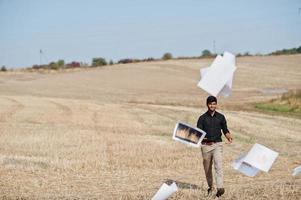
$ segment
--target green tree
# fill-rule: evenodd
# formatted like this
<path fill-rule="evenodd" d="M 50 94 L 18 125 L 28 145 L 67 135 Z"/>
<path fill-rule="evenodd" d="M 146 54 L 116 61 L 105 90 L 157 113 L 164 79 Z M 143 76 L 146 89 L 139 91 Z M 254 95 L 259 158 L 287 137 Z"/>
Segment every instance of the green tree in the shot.
<path fill-rule="evenodd" d="M 57 65 L 60 67 L 63 67 L 65 65 L 65 61 L 61 59 L 57 61 Z"/>
<path fill-rule="evenodd" d="M 172 54 L 170 53 L 165 53 L 162 57 L 163 60 L 168 60 L 173 58 Z"/>
<path fill-rule="evenodd" d="M 251 56 L 251 55 L 248 51 L 244 53 L 243 56 Z"/>
<path fill-rule="evenodd" d="M 49 65 L 50 69 L 57 70 L 59 69 L 59 65 L 55 62 L 50 62 Z"/>
<path fill-rule="evenodd" d="M 1 71 L 5 72 L 6 70 L 7 72 L 7 68 L 3 65 L 1 68 Z"/>
<path fill-rule="evenodd" d="M 206 49 L 202 51 L 202 57 L 208 57 L 212 56 L 212 53 L 208 50 Z"/>
<path fill-rule="evenodd" d="M 113 60 L 110 60 L 109 65 L 113 65 L 114 64 Z"/>
<path fill-rule="evenodd" d="M 107 62 L 104 58 L 100 57 L 98 58 L 93 58 L 92 61 L 92 66 L 94 67 L 98 66 L 102 66 L 107 65 Z"/>

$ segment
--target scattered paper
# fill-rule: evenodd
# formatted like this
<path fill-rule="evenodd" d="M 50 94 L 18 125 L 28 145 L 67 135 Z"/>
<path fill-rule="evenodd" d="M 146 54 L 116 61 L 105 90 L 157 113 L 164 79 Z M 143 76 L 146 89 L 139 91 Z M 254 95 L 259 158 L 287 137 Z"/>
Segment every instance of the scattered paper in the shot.
<path fill-rule="evenodd" d="M 168 184 L 164 183 L 153 197 L 152 200 L 165 200 L 169 197 L 175 192 L 179 189 L 178 188 L 175 182 L 174 182 L 170 185 L 166 185 Z"/>
<path fill-rule="evenodd" d="M 300 172 L 301 174 L 301 165 L 297 167 L 293 170 L 293 174 L 291 175 L 295 176 L 299 174 Z"/>
<path fill-rule="evenodd" d="M 201 69 L 201 79 L 199 83 L 198 82 L 198 87 L 199 87 L 203 89 L 210 94 L 214 96 L 216 96 L 219 94 L 224 95 L 222 96 L 228 97 L 231 93 L 233 76 L 236 69 L 235 62 L 235 56 L 232 54 L 228 52 L 224 52 L 223 56 L 218 55 L 213 62 L 210 67 L 205 68 Z"/>
<path fill-rule="evenodd" d="M 243 161 L 246 155 L 247 154 L 245 154 L 241 156 L 236 160 L 232 163 L 232 165 L 234 169 L 239 171 L 247 176 L 252 177 L 253 177 L 260 171 L 257 168 L 253 167 L 250 165 L 244 162 Z"/>
<path fill-rule="evenodd" d="M 173 139 L 182 143 L 187 144 L 194 147 L 200 147 L 202 141 L 206 134 L 207 133 L 202 130 L 197 128 L 181 122 L 178 122 L 175 127 L 174 130 L 173 135 Z"/>
<path fill-rule="evenodd" d="M 253 177 L 260 171 L 268 172 L 279 154 L 276 152 L 262 145 L 255 143 L 249 152 L 241 156 L 232 163 L 233 168 L 248 176 Z"/>
<path fill-rule="evenodd" d="M 258 169 L 263 171 L 268 172 L 274 162 L 278 156 L 279 154 L 276 152 L 262 145 L 255 143 L 249 152 L 246 156 L 244 160 L 244 162 L 249 164 Z"/>

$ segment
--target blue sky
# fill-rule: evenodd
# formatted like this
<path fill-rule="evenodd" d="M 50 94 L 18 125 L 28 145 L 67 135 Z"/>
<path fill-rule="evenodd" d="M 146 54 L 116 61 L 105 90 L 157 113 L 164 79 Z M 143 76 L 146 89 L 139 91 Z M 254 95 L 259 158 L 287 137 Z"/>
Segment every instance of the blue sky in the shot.
<path fill-rule="evenodd" d="M 40 63 L 39 49 L 43 49 L 44 54 L 41 60 L 43 64 L 63 58 L 65 62 L 78 61 L 90 63 L 93 57 L 102 57 L 116 61 L 122 58 L 141 58 L 152 57 L 159 58 L 166 52 L 170 52 L 175 56 L 199 56 L 204 48 L 213 51 L 213 43 L 215 39 L 215 49 L 218 54 L 226 50 L 235 53 L 248 51 L 252 53 L 266 53 L 276 50 L 301 46 L 301 13 L 297 13 L 301 5 L 301 0 L 254 0 L 250 1 L 234 0 L 206 0 L 112 0 L 108 1 L 94 0 L 0 0 L 0 66 L 4 65 L 9 68 L 22 67 L 28 67 Z"/>

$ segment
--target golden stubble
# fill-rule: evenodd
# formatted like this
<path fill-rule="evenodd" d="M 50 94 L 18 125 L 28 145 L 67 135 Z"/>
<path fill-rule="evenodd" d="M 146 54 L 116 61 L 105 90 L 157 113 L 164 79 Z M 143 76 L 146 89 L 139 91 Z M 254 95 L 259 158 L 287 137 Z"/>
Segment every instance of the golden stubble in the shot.
<path fill-rule="evenodd" d="M 172 61 L 120 65 L 90 70 L 82 70 L 51 74 L 45 74 L 22 72 L 0 75 L 0 198 L 7 199 L 150 199 L 164 181 L 173 180 L 178 181 L 180 189 L 171 199 L 205 199 L 207 186 L 202 166 L 202 159 L 200 149 L 185 146 L 172 140 L 172 132 L 177 121 L 182 121 L 192 125 L 196 124 L 199 115 L 206 111 L 205 102 L 206 94 L 195 86 L 199 78 L 199 68 L 207 66 L 213 60 L 170 60 Z M 296 56 L 258 57 L 239 58 L 237 63 L 238 67 L 234 81 L 233 95 L 227 99 L 219 98 L 219 110 L 227 117 L 228 126 L 234 137 L 233 144 L 224 144 L 224 168 L 226 193 L 222 199 L 298 199 L 301 194 L 301 176 L 291 177 L 292 169 L 301 164 L 300 148 L 301 142 L 301 119 L 284 116 L 272 115 L 245 109 L 246 103 L 272 99 L 281 94 L 269 94 L 260 92 L 262 88 L 295 89 L 301 86 L 300 71 L 301 55 Z M 251 148 L 255 141 L 281 153 L 269 173 L 261 173 L 253 178 L 249 178 L 232 169 L 231 162 L 241 154 Z"/>

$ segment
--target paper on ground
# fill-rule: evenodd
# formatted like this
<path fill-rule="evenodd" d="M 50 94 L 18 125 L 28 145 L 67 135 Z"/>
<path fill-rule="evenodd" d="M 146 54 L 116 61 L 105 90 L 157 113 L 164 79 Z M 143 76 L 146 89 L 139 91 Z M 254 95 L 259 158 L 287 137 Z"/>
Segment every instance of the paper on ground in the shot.
<path fill-rule="evenodd" d="M 259 170 L 267 172 L 269 171 L 272 165 L 278 156 L 279 154 L 276 152 L 262 145 L 255 143 L 249 152 L 241 156 L 236 160 L 232 163 L 233 168 L 248 176 L 252 177 L 256 175 L 259 171 Z"/>
<path fill-rule="evenodd" d="M 170 185 L 166 185 L 168 184 L 164 183 L 153 197 L 152 200 L 164 200 L 168 198 L 170 196 L 175 192 L 179 189 L 178 188 L 175 182 L 174 182 Z"/>
<path fill-rule="evenodd" d="M 236 160 L 232 163 L 232 165 L 234 169 L 239 171 L 247 176 L 254 177 L 259 171 L 259 170 L 246 163 L 243 162 L 244 158 L 245 158 L 246 154 L 245 154 L 241 156 Z"/>
<path fill-rule="evenodd" d="M 199 83 L 198 82 L 198 87 L 202 88 L 203 89 L 210 94 L 216 97 L 219 93 L 226 97 L 230 95 L 231 94 L 232 82 L 234 73 L 236 69 L 235 62 L 235 56 L 229 52 L 225 52 L 223 56 L 218 55 L 213 62 L 210 67 L 205 68 L 201 70 L 201 79 Z"/>
<path fill-rule="evenodd" d="M 301 174 L 301 165 L 299 166 L 294 169 L 294 170 L 292 175 L 295 176 L 299 174 L 300 172 Z"/>

